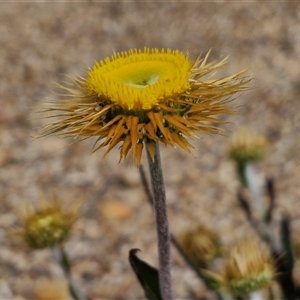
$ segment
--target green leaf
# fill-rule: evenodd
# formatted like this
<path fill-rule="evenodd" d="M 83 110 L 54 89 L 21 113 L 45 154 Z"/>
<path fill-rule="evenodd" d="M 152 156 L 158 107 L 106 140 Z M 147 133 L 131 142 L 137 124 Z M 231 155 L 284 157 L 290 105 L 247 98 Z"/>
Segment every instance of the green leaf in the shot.
<path fill-rule="evenodd" d="M 159 278 L 159 274 L 157 269 L 151 266 L 147 263 L 137 257 L 136 253 L 141 250 L 137 249 L 131 249 L 129 252 L 129 260 L 130 264 L 138 279 L 143 288 L 145 295 L 148 300 L 163 300 L 160 291 Z"/>
<path fill-rule="evenodd" d="M 294 258 L 293 254 L 291 238 L 290 219 L 285 215 L 284 215 L 281 221 L 281 240 L 284 251 L 284 260 L 288 273 L 291 274 L 293 273 L 294 263 Z"/>
<path fill-rule="evenodd" d="M 274 182 L 273 178 L 270 178 L 270 177 L 266 179 L 266 190 L 269 197 L 269 204 L 267 210 L 265 214 L 264 221 L 268 224 L 270 224 L 272 220 L 273 214 L 273 212 L 275 208 L 275 191 Z"/>

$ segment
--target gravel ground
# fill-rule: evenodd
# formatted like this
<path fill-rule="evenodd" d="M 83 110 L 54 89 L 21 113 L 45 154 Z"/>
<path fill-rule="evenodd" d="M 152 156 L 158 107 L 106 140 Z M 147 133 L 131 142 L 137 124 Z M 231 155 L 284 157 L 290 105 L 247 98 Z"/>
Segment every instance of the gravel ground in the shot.
<path fill-rule="evenodd" d="M 152 211 L 146 201 L 137 168 L 128 161 L 118 164 L 119 153 L 114 149 L 105 160 L 100 152 L 89 156 L 94 140 L 89 140 L 71 145 L 72 140 L 51 137 L 35 140 L 36 128 L 45 123 L 31 108 L 52 97 L 53 82 L 61 82 L 65 75 L 83 74 L 82 70 L 114 52 L 147 46 L 160 48 L 167 47 L 189 52 L 191 58 L 211 50 L 211 60 L 230 55 L 228 65 L 221 74 L 229 74 L 248 68 L 254 79 L 250 85 L 251 89 L 238 99 L 240 115 L 225 117 L 230 123 L 223 127 L 228 131 L 224 136 L 203 136 L 195 142 L 194 157 L 179 149 L 161 148 L 168 202 L 171 231 L 176 235 L 200 223 L 216 230 L 220 235 L 224 244 L 229 245 L 238 239 L 252 234 L 236 202 L 236 190 L 239 185 L 232 162 L 225 156 L 224 147 L 231 132 L 242 126 L 246 126 L 266 136 L 269 140 L 268 157 L 256 166 L 261 182 L 265 175 L 275 177 L 279 210 L 287 212 L 293 220 L 292 226 L 296 234 L 300 229 L 299 175 L 300 105 L 299 99 L 300 87 L 300 4 L 296 2 L 255 1 L 251 2 L 212 1 L 176 2 L 81 2 L 13 1 L 0 3 L 0 95 L 1 99 L 0 122 L 0 194 L 1 200 L 0 215 L 0 299 L 47 299 L 68 299 L 62 272 L 55 263 L 49 250 L 30 252 L 7 233 L 22 222 L 19 210 L 28 203 L 37 203 L 40 198 L 56 194 L 63 203 L 69 204 L 78 199 L 83 201 L 80 218 L 74 227 L 72 236 L 66 244 L 66 250 L 70 256 L 74 279 L 92 299 L 143 299 L 143 293 L 138 285 L 127 260 L 128 252 L 131 248 L 141 248 L 140 257 L 157 266 L 156 235 Z M 202 285 L 175 250 L 173 250 L 173 277 L 177 299 L 189 299 L 189 287 L 201 293 Z M 141 161 L 146 165 L 145 156 Z"/>

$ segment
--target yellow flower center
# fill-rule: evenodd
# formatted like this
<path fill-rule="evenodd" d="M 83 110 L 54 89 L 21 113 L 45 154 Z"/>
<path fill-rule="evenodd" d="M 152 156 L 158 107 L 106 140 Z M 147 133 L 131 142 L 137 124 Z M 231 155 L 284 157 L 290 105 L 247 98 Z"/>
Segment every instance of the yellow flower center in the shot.
<path fill-rule="evenodd" d="M 94 66 L 89 72 L 86 82 L 86 87 L 90 95 L 96 94 L 98 97 L 108 99 L 118 104 L 126 109 L 142 109 L 146 110 L 150 109 L 165 99 L 175 97 L 189 88 L 189 78 L 192 65 L 187 56 L 179 51 L 161 49 L 163 50 L 145 48 L 144 50 L 131 50 L 127 52 L 118 53 L 111 57 L 101 61 Z"/>

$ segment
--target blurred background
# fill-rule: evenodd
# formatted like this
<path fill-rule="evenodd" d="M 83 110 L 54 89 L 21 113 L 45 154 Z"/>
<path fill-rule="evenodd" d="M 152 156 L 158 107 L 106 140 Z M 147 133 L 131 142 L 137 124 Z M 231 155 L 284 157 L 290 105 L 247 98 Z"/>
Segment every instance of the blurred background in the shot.
<path fill-rule="evenodd" d="M 86 68 L 117 51 L 146 47 L 169 48 L 188 51 L 192 60 L 211 49 L 210 60 L 218 60 L 229 55 L 228 65 L 218 74 L 229 75 L 244 69 L 254 78 L 250 84 L 250 90 L 241 95 L 235 103 L 238 107 L 238 115 L 224 117 L 229 123 L 223 126 L 226 131 L 224 136 L 199 135 L 200 139 L 192 141 L 195 148 L 194 157 L 179 149 L 161 147 L 161 151 L 166 187 L 171 231 L 176 236 L 188 228 L 203 224 L 217 231 L 225 246 L 252 233 L 236 201 L 236 192 L 239 185 L 233 164 L 227 157 L 224 149 L 230 134 L 243 125 L 266 136 L 269 142 L 267 157 L 256 166 L 262 185 L 264 176 L 272 176 L 276 181 L 277 200 L 281 207 L 292 219 L 292 226 L 296 234 L 300 229 L 299 173 L 300 109 L 300 4 L 292 1 L 278 2 L 263 1 L 251 2 L 127 2 L 52 2 L 40 1 L 25 4 L 21 2 L 0 3 L 0 200 L 0 299 L 45 299 L 46 286 L 51 292 L 64 293 L 63 274 L 54 261 L 49 250 L 31 251 L 16 241 L 9 233 L 14 227 L 22 225 L 22 210 L 28 203 L 37 204 L 41 197 L 50 198 L 55 194 L 66 207 L 78 200 L 82 200 L 81 214 L 65 247 L 70 257 L 74 279 L 92 299 L 142 299 L 144 295 L 128 263 L 128 251 L 132 248 L 142 249 L 140 257 L 157 267 L 156 233 L 153 215 L 143 190 L 137 168 L 129 160 L 120 164 L 118 150 L 111 151 L 105 160 L 101 151 L 90 155 L 94 140 L 73 144 L 74 140 L 51 137 L 34 140 L 38 127 L 47 122 L 33 111 L 46 99 L 57 98 L 52 92 L 55 82 L 65 81 L 65 74 L 72 76 L 85 75 Z M 188 289 L 201 289 L 202 284 L 176 251 L 172 248 L 174 285 L 177 298 L 186 299 Z M 142 162 L 147 172 L 147 162 L 144 155 Z M 52 298 L 65 298 L 60 293 Z"/>

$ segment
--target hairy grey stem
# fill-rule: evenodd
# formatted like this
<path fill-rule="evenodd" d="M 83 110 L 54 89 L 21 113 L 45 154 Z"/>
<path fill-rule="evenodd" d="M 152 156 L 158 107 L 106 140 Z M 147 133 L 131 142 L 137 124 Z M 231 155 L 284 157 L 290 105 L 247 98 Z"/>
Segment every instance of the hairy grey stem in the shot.
<path fill-rule="evenodd" d="M 223 300 L 223 298 L 221 294 L 216 290 L 215 289 L 212 284 L 206 276 L 202 273 L 201 269 L 196 267 L 189 258 L 177 240 L 171 232 L 170 235 L 170 240 L 173 245 L 182 256 L 190 267 L 191 267 L 198 276 L 200 278 L 201 278 L 206 285 L 216 296 L 218 300 Z M 140 174 L 144 189 L 148 200 L 151 205 L 153 205 L 153 199 L 144 171 L 143 166 L 140 166 L 139 169 Z"/>
<path fill-rule="evenodd" d="M 153 204 L 155 213 L 158 244 L 159 268 L 159 277 L 161 293 L 164 300 L 172 300 L 174 299 L 172 287 L 171 276 L 171 266 L 170 243 L 170 236 L 168 220 L 167 213 L 166 198 L 165 189 L 161 164 L 160 157 L 159 146 L 156 142 L 156 149 L 154 159 L 153 161 L 148 150 L 147 149 L 147 154 L 152 185 L 154 200 Z"/>

